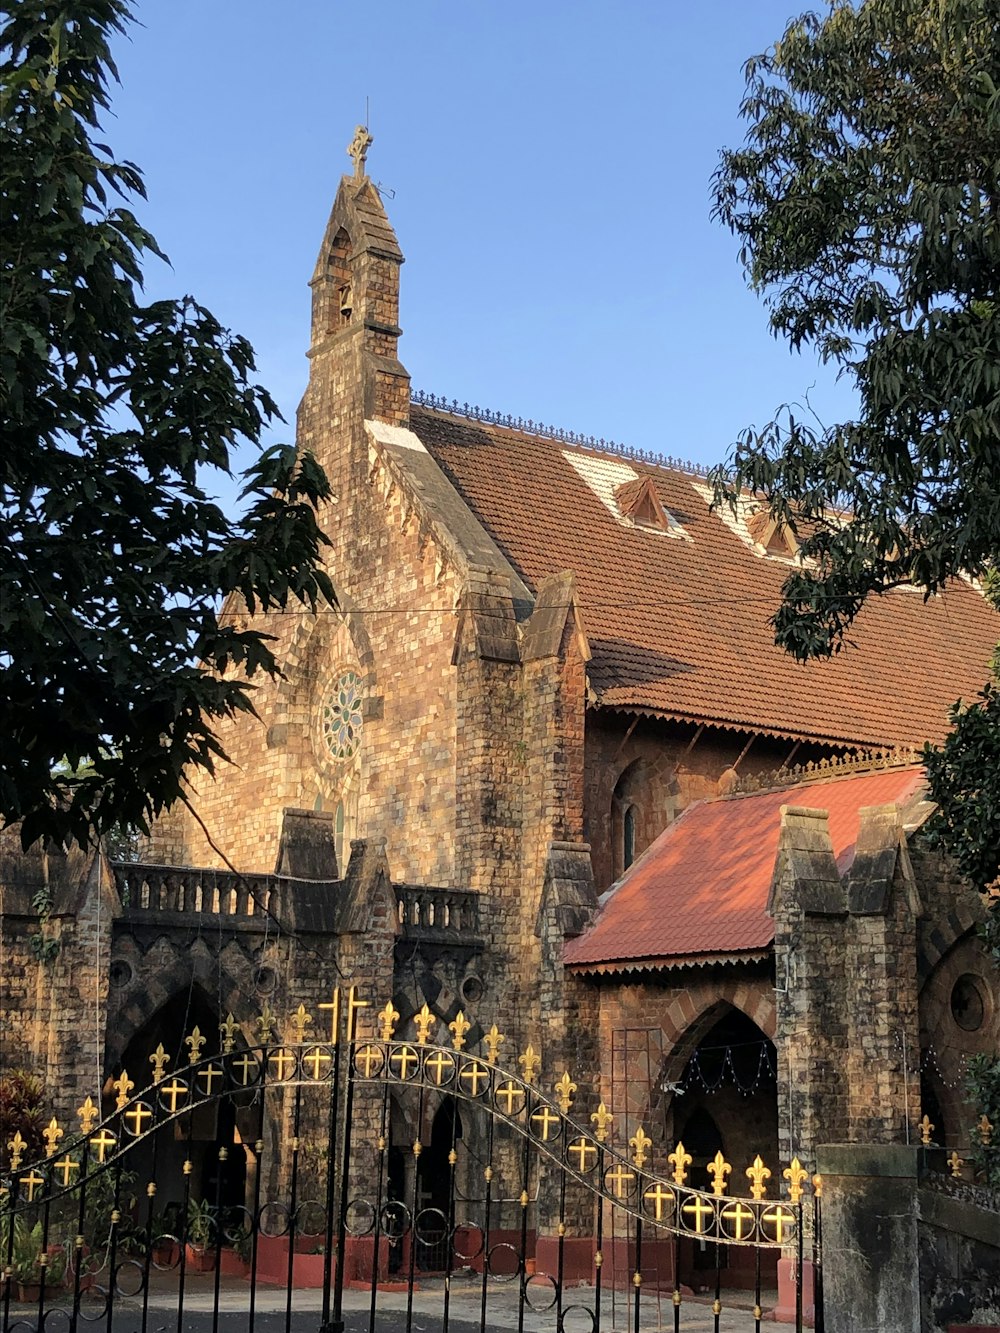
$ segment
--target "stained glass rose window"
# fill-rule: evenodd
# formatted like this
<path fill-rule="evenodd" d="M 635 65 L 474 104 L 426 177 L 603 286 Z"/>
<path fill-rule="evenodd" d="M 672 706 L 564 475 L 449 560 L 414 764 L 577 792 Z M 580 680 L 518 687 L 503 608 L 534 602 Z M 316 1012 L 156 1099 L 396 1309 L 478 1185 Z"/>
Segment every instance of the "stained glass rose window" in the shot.
<path fill-rule="evenodd" d="M 354 670 L 344 670 L 327 693 L 322 706 L 321 727 L 325 744 L 329 753 L 334 760 L 341 761 L 353 758 L 360 746 L 362 726 L 362 702 L 361 679 Z"/>

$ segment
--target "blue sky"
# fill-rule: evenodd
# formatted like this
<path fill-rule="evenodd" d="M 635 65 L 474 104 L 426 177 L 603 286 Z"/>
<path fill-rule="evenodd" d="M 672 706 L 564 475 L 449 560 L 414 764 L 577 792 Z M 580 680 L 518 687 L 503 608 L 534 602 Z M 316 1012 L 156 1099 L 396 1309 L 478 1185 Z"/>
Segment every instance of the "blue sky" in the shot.
<path fill-rule="evenodd" d="M 696 6 L 669 0 L 533 0 L 385 0 L 371 6 L 334 0 L 138 0 L 136 25 L 114 45 L 122 81 L 105 134 L 117 155 L 133 158 L 145 172 L 150 204 L 142 214 L 174 266 L 149 265 L 150 296 L 192 294 L 257 348 L 260 375 L 290 423 L 274 437 L 288 439 L 307 372 L 309 278 L 339 178 L 351 166 L 344 150 L 369 101 L 372 134 L 369 173 L 387 191 L 386 207 L 407 259 L 402 276 L 400 353 L 416 388 L 706 463 L 720 460 L 744 425 L 768 421 L 779 403 L 809 398 L 826 421 L 850 411 L 848 389 L 811 358 L 794 356 L 769 334 L 764 306 L 744 285 L 734 238 L 710 217 L 710 179 L 721 146 L 740 143 L 741 63 L 780 35 L 794 0 L 707 0 Z"/>

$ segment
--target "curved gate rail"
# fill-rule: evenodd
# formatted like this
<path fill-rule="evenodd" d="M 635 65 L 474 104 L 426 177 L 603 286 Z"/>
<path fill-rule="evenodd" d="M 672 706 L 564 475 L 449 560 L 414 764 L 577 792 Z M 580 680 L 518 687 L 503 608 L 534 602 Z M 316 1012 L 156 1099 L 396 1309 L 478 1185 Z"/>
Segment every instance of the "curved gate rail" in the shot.
<path fill-rule="evenodd" d="M 267 1005 L 257 1020 L 257 1042 L 246 1046 L 231 1014 L 221 1026 L 219 1052 L 204 1056 L 207 1040 L 196 1027 L 185 1039 L 189 1063 L 170 1075 L 163 1045 L 151 1054 L 152 1082 L 140 1092 L 126 1070 L 113 1082 L 113 1107 L 105 1115 L 91 1096 L 78 1108 L 79 1129 L 66 1131 L 53 1118 L 43 1131 L 46 1157 L 29 1162 L 20 1132 L 7 1144 L 9 1163 L 0 1184 L 3 1333 L 44 1333 L 111 1323 L 117 1308 L 131 1311 L 147 1333 L 166 1284 L 182 1327 L 186 1286 L 200 1251 L 214 1258 L 212 1329 L 233 1302 L 221 1283 L 221 1254 L 235 1244 L 249 1250 L 245 1327 L 255 1330 L 263 1244 L 280 1240 L 285 1256 L 285 1328 L 291 1331 L 297 1245 L 305 1236 L 323 1244 L 321 1333 L 343 1333 L 348 1254 L 352 1247 L 368 1254 L 368 1327 L 374 1333 L 387 1246 L 404 1252 L 407 1333 L 413 1327 L 417 1248 L 442 1248 L 444 1277 L 440 1328 L 448 1333 L 456 1269 L 475 1268 L 478 1282 L 476 1320 L 487 1331 L 492 1290 L 516 1280 L 517 1325 L 548 1310 L 556 1333 L 600 1333 L 608 1321 L 604 1250 L 611 1239 L 624 1240 L 630 1267 L 627 1328 L 662 1327 L 643 1300 L 643 1246 L 672 1244 L 671 1327 L 682 1330 L 686 1301 L 678 1278 L 681 1240 L 713 1245 L 715 1255 L 714 1328 L 721 1329 L 723 1249 L 753 1250 L 756 1298 L 747 1324 L 761 1333 L 761 1256 L 777 1250 L 794 1263 L 797 1329 L 803 1327 L 803 1259 L 808 1252 L 817 1274 L 816 1327 L 821 1328 L 820 1181 L 795 1160 L 783 1170 L 784 1190 L 767 1193 L 772 1173 L 759 1156 L 746 1170 L 747 1196 L 728 1193 L 734 1170 L 720 1152 L 709 1165 L 710 1191 L 688 1184 L 692 1156 L 678 1142 L 661 1173 L 652 1162 L 653 1142 L 641 1126 L 622 1148 L 610 1141 L 613 1116 L 602 1101 L 591 1111 L 578 1105 L 569 1071 L 543 1088 L 538 1054 L 530 1044 L 517 1058 L 517 1073 L 499 1059 L 505 1039 L 495 1026 L 481 1037 L 479 1054 L 466 1049 L 471 1024 L 459 1011 L 444 1045 L 430 1039 L 441 1021 L 425 1006 L 413 1017 L 414 1037 L 398 1037 L 399 1012 L 388 1002 L 367 1037 L 359 1032 L 358 1011 L 368 1007 L 351 986 L 317 1007 L 329 1013 L 329 1036 L 312 1035 L 313 1019 L 300 1004 L 281 1038 Z M 265 1123 L 276 1113 L 290 1132 L 281 1174 L 288 1199 L 266 1198 L 260 1168 L 244 1207 L 223 1208 L 221 1169 L 215 1200 L 196 1199 L 192 1186 L 192 1112 L 232 1099 L 256 1116 L 258 1164 L 265 1151 Z M 413 1170 L 407 1199 L 389 1196 L 390 1104 L 399 1094 L 416 1101 L 418 1134 L 407 1149 L 416 1160 L 427 1147 L 420 1138 L 429 1096 L 449 1095 L 483 1121 L 478 1154 L 452 1123 L 445 1207 L 422 1207 Z M 163 1130 L 184 1140 L 183 1197 L 175 1231 L 157 1225 L 157 1164 L 164 1160 Z M 322 1118 L 327 1165 L 321 1198 L 301 1198 L 304 1117 Z M 554 1272 L 535 1272 L 530 1255 L 529 1209 L 536 1204 L 543 1189 L 554 1224 Z M 590 1228 L 591 1269 L 587 1286 L 571 1286 L 566 1249 L 580 1233 L 581 1198 Z M 131 1195 L 133 1155 L 145 1143 L 149 1174 L 138 1197 Z M 512 1199 L 497 1197 L 498 1158 L 517 1175 L 519 1191 Z M 358 1168 L 358 1141 L 374 1138 L 374 1171 Z M 514 1229 L 499 1226 L 501 1210 L 512 1202 L 521 1219 Z M 481 1179 L 480 1194 L 463 1193 L 458 1179 Z M 225 1163 L 233 1144 L 216 1140 L 216 1160 Z M 367 1122 L 356 1115 L 358 1097 L 367 1098 Z"/>

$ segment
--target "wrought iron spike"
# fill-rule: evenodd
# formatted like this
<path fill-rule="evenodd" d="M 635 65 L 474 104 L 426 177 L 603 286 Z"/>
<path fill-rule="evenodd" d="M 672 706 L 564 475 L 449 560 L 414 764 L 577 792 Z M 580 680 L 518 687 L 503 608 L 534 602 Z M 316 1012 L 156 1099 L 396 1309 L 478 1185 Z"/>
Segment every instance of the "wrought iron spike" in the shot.
<path fill-rule="evenodd" d="M 80 1131 L 85 1137 L 91 1133 L 95 1124 L 99 1118 L 99 1109 L 94 1103 L 92 1098 L 88 1095 L 81 1106 L 77 1110 L 77 1114 L 80 1120 Z"/>
<path fill-rule="evenodd" d="M 465 1017 L 463 1011 L 459 1010 L 454 1020 L 448 1026 L 453 1035 L 452 1047 L 459 1052 L 465 1045 L 465 1037 L 472 1025 Z"/>
<path fill-rule="evenodd" d="M 571 1080 L 570 1073 L 566 1070 L 554 1085 L 559 1107 L 563 1114 L 567 1114 L 572 1106 L 572 1094 L 577 1091 L 577 1084 Z"/>
<path fill-rule="evenodd" d="M 726 1177 L 732 1172 L 732 1167 L 724 1158 L 720 1149 L 708 1165 L 708 1171 L 712 1178 L 712 1192 L 717 1197 L 724 1195 L 726 1188 Z"/>
<path fill-rule="evenodd" d="M 808 1173 L 801 1165 L 799 1159 L 795 1156 L 789 1166 L 784 1169 L 782 1173 L 784 1179 L 789 1181 L 789 1195 L 791 1202 L 796 1203 L 801 1199 L 803 1191 L 803 1184 L 808 1178 Z"/>
<path fill-rule="evenodd" d="M 422 1046 L 427 1044 L 432 1027 L 437 1024 L 437 1019 L 425 1001 L 421 1008 L 414 1017 L 414 1021 L 417 1032 L 417 1044 Z"/>
<path fill-rule="evenodd" d="M 764 1163 L 761 1156 L 757 1153 L 751 1166 L 746 1169 L 746 1175 L 751 1183 L 751 1196 L 756 1200 L 760 1200 L 765 1196 L 766 1190 L 765 1181 L 771 1177 L 771 1171 Z M 784 1175 L 788 1174 L 787 1169 Z"/>
<path fill-rule="evenodd" d="M 635 1134 L 629 1139 L 629 1143 L 633 1150 L 633 1161 L 636 1166 L 641 1168 L 647 1160 L 648 1150 L 652 1145 L 652 1140 L 640 1125 Z"/>
<path fill-rule="evenodd" d="M 200 1027 L 196 1025 L 185 1039 L 185 1043 L 188 1047 L 189 1051 L 189 1064 L 196 1064 L 201 1058 L 201 1054 L 202 1050 L 206 1044 L 207 1040 L 200 1032 Z"/>
<path fill-rule="evenodd" d="M 122 1073 L 117 1080 L 113 1081 L 112 1086 L 116 1093 L 116 1110 L 120 1111 L 127 1105 L 130 1092 L 135 1088 L 135 1084 L 129 1077 L 127 1071 L 123 1069 Z"/>
<path fill-rule="evenodd" d="M 693 1160 L 691 1154 L 686 1151 L 682 1142 L 678 1141 L 675 1151 L 669 1154 L 667 1159 L 669 1164 L 673 1166 L 672 1177 L 677 1185 L 683 1185 L 687 1177 L 687 1166 L 691 1165 Z"/>

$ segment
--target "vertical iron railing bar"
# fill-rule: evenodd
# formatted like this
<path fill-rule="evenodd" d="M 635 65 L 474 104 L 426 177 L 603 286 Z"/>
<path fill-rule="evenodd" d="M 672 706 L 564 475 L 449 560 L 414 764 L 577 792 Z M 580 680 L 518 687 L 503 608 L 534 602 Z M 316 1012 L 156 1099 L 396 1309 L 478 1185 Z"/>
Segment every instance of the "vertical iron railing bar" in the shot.
<path fill-rule="evenodd" d="M 154 1202 L 156 1195 L 156 1168 L 159 1138 L 155 1132 L 152 1136 L 152 1156 L 149 1181 L 147 1185 L 147 1231 L 145 1251 L 141 1333 L 147 1333 L 150 1289 L 150 1279 L 152 1266 Z"/>
<path fill-rule="evenodd" d="M 329 1146 L 325 1200 L 326 1214 L 321 1322 L 321 1333 L 327 1333 L 330 1327 L 330 1304 L 333 1257 L 335 1190 L 337 1153 L 337 1137 L 339 1125 L 341 1054 L 342 1048 L 341 1033 L 340 990 L 338 986 L 333 992 L 331 1032 L 333 1051 L 333 1065 L 330 1091 L 327 1140 Z"/>
<path fill-rule="evenodd" d="M 4 1264 L 3 1303 L 4 1329 L 8 1329 L 12 1285 L 14 1280 L 12 1271 L 13 1267 L 14 1234 L 17 1215 L 17 1202 L 20 1191 L 21 1172 L 14 1172 L 6 1201 L 0 1200 L 0 1218 L 5 1212 L 9 1219 L 9 1223 Z"/>
<path fill-rule="evenodd" d="M 85 1218 L 85 1206 L 89 1158 L 90 1138 L 88 1134 L 84 1139 L 81 1159 L 79 1188 L 80 1196 L 77 1214 L 77 1231 L 73 1241 L 72 1249 L 74 1262 L 72 1309 L 69 1324 L 69 1333 L 77 1333 L 82 1292 L 81 1285 L 81 1267 L 83 1260 L 83 1230 Z"/>
<path fill-rule="evenodd" d="M 713 1333 L 720 1333 L 721 1321 L 721 1298 L 722 1252 L 721 1233 L 722 1235 L 721 1218 L 722 1205 L 720 1201 L 716 1206 L 715 1228 L 716 1234 L 715 1246 L 715 1291 L 713 1304 L 714 1324 Z"/>
<path fill-rule="evenodd" d="M 346 1239 L 346 1218 L 349 1199 L 352 1128 L 355 1079 L 356 1014 L 355 987 L 351 986 L 348 997 L 348 1010 L 344 1032 L 347 1057 L 347 1081 L 345 1099 L 343 1142 L 341 1158 L 340 1193 L 338 1224 L 337 1253 L 334 1276 L 333 1306 L 330 1333 L 343 1333 L 343 1288 L 344 1284 Z"/>
<path fill-rule="evenodd" d="M 804 1207 L 801 1200 L 795 1207 L 797 1213 L 796 1224 L 796 1298 L 795 1303 L 796 1325 L 796 1333 L 801 1333 L 803 1326 L 803 1293 L 802 1289 L 803 1275 L 804 1241 L 803 1231 Z"/>
<path fill-rule="evenodd" d="M 755 1333 L 760 1333 L 762 1312 L 761 1305 L 761 1250 L 759 1245 L 754 1245 L 755 1261 L 755 1296 L 754 1315 L 755 1321 L 754 1325 Z"/>
<path fill-rule="evenodd" d="M 373 1238 L 373 1273 L 370 1296 L 369 1333 L 375 1333 L 382 1224 L 382 1197 L 385 1186 L 385 1176 L 388 1147 L 388 1122 L 389 1086 L 384 1065 L 382 1075 L 382 1096 L 380 1116 L 379 1150 Z"/>
<path fill-rule="evenodd" d="M 449 1198 L 446 1233 L 447 1244 L 442 1333 L 448 1333 L 449 1323 L 451 1284 L 454 1249 L 456 1173 L 457 1163 L 457 1147 L 458 1109 L 456 1100 L 452 1097 L 452 1125 L 451 1146 L 449 1156 Z"/>
<path fill-rule="evenodd" d="M 186 1155 L 183 1168 L 184 1180 L 182 1231 L 177 1304 L 177 1333 L 183 1333 L 184 1292 L 186 1279 L 189 1224 L 189 1215 L 191 1196 L 191 1179 L 193 1171 L 193 1164 L 191 1158 L 191 1148 L 193 1129 L 193 1115 L 189 1115 L 185 1148 Z M 164 1125 L 162 1121 L 156 1130 L 157 1136 Z M 112 1333 L 109 1310 L 108 1333 Z"/>
<path fill-rule="evenodd" d="M 813 1193 L 813 1263 L 814 1333 L 824 1333 L 825 1321 L 823 1302 L 823 1273 L 821 1199 L 819 1193 Z"/>
<path fill-rule="evenodd" d="M 488 1124 L 487 1149 L 487 1165 L 484 1169 L 485 1190 L 483 1220 L 483 1263 L 480 1310 L 480 1333 L 487 1333 L 486 1318 L 487 1314 L 490 1244 L 492 1199 L 492 1163 L 494 1142 L 495 1114 L 492 1106 L 486 1111 Z M 489 1091 L 492 1096 L 493 1073 L 491 1073 Z"/>
<path fill-rule="evenodd" d="M 116 1158 L 114 1168 L 114 1189 L 107 1257 L 108 1270 L 107 1317 L 107 1333 L 112 1333 L 113 1318 L 116 1289 L 115 1271 L 117 1262 L 118 1232 L 120 1218 L 121 1180 L 126 1153 L 119 1153 Z"/>
<path fill-rule="evenodd" d="M 634 1288 L 634 1306 L 633 1333 L 640 1333 L 641 1321 L 642 1269 L 641 1265 L 642 1253 L 643 1225 L 640 1217 L 636 1214 L 635 1221 L 635 1268 L 633 1280 Z"/>
<path fill-rule="evenodd" d="M 256 1159 L 256 1168 L 254 1184 L 254 1205 L 252 1221 L 250 1288 L 248 1306 L 248 1333 L 254 1333 L 256 1317 L 256 1306 L 258 1271 L 258 1263 L 264 1147 L 264 1133 L 266 1122 L 267 1061 L 268 1053 L 266 1043 L 260 1045 L 259 1079 L 257 1085 L 257 1095 L 259 1099 L 259 1110 L 255 1145 Z"/>
<path fill-rule="evenodd" d="M 596 1247 L 594 1260 L 595 1272 L 595 1286 L 594 1333 L 600 1333 L 601 1323 L 604 1219 L 604 1143 L 598 1143 L 597 1177 L 598 1187 L 595 1191 L 596 1205 Z"/>
<path fill-rule="evenodd" d="M 296 1229 L 296 1218 L 298 1183 L 299 1138 L 301 1123 L 301 1105 L 302 1087 L 301 1080 L 296 1081 L 293 1118 L 292 1153 L 289 1204 L 287 1284 L 285 1322 L 285 1333 L 291 1333 L 292 1302 Z"/>
<path fill-rule="evenodd" d="M 213 1278 L 213 1314 L 212 1333 L 218 1333 L 218 1325 L 221 1284 L 221 1259 L 223 1235 L 222 1202 L 222 1180 L 225 1164 L 228 1160 L 228 1147 L 221 1142 L 221 1118 L 218 1113 L 221 1096 L 216 1103 L 216 1156 L 217 1162 L 216 1185 L 215 1218 L 216 1241 L 215 1246 L 215 1262 Z M 191 1113 L 193 1119 L 193 1109 Z"/>
<path fill-rule="evenodd" d="M 523 1333 L 527 1277 L 527 1256 L 528 1210 L 530 1200 L 529 1189 L 531 1166 L 531 1148 L 530 1127 L 531 1121 L 530 1092 L 526 1092 L 524 1099 L 524 1130 L 521 1183 L 522 1187 L 519 1201 L 521 1209 L 519 1293 L 517 1333 Z"/>
<path fill-rule="evenodd" d="M 407 1298 L 405 1332 L 411 1333 L 412 1328 L 417 1236 L 417 1216 L 419 1181 L 419 1161 L 422 1148 L 421 1134 L 423 1127 L 425 1104 L 425 1084 L 421 1076 L 419 1092 L 416 1132 L 413 1148 L 414 1163 L 413 1170 L 413 1184 L 411 1193 L 410 1238 L 407 1285 Z M 405 1074 L 405 1063 L 400 1066 Z"/>
<path fill-rule="evenodd" d="M 681 1205 L 679 1191 L 675 1191 L 675 1222 L 676 1226 L 673 1237 L 673 1263 L 674 1277 L 672 1298 L 674 1310 L 674 1333 L 680 1333 L 681 1308 L 682 1302 L 681 1286 L 679 1274 L 680 1262 L 680 1233 Z"/>
<path fill-rule="evenodd" d="M 562 1326 L 562 1314 L 565 1250 L 566 1173 L 564 1164 L 560 1164 L 560 1198 L 557 1255 L 556 1296 L 557 1329 Z M 568 1130 L 568 1124 L 564 1132 L 564 1152 L 565 1150 L 565 1140 Z"/>
<path fill-rule="evenodd" d="M 46 1291 L 47 1259 L 47 1253 L 51 1211 L 51 1189 L 47 1189 L 43 1210 L 42 1239 L 38 1265 L 39 1271 L 38 1321 L 37 1328 L 42 1331 L 45 1321 L 44 1306 Z M 55 1165 L 54 1160 L 50 1172 L 50 1185 L 51 1183 L 51 1173 Z"/>

